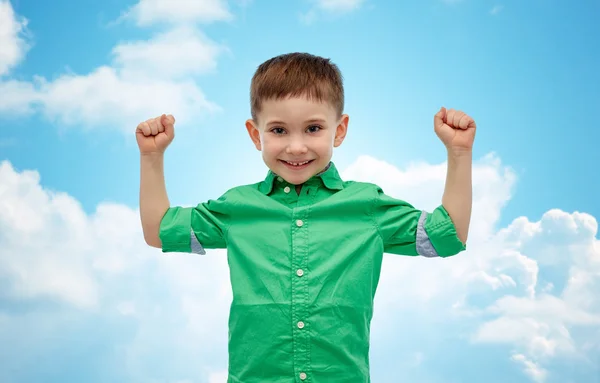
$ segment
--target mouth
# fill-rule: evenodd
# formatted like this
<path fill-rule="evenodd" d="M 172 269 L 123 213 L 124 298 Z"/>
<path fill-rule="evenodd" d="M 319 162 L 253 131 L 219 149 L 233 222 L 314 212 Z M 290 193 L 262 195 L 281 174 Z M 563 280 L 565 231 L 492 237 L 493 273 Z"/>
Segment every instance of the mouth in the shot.
<path fill-rule="evenodd" d="M 315 160 L 296 161 L 297 162 L 292 161 L 288 161 L 280 160 L 280 162 L 281 162 L 289 168 L 294 169 L 302 169 L 306 167 L 314 161 Z"/>

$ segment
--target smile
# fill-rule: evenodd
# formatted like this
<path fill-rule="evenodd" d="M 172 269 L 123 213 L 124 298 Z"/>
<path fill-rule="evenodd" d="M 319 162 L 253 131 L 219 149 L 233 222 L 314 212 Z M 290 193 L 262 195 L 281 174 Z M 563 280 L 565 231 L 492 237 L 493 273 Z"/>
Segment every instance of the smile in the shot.
<path fill-rule="evenodd" d="M 310 160 L 299 162 L 295 162 L 280 160 L 283 163 L 287 166 L 291 168 L 302 168 L 314 161 L 315 160 Z"/>

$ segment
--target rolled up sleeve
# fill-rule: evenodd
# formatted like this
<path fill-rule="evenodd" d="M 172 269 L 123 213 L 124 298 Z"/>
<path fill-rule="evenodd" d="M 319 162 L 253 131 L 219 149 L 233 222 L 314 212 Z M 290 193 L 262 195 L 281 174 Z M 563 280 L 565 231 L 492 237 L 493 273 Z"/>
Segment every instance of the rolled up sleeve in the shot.
<path fill-rule="evenodd" d="M 162 244 L 162 252 L 177 252 L 201 254 L 205 254 L 205 249 L 226 248 L 226 240 L 227 220 L 229 216 L 229 208 L 226 195 L 216 200 L 210 200 L 193 207 L 183 207 L 179 206 L 171 207 L 167 210 L 161 221 L 159 234 Z"/>
<path fill-rule="evenodd" d="M 418 209 L 405 201 L 397 199 L 385 194 L 381 188 L 377 188 L 376 195 L 374 199 L 373 217 L 382 239 L 385 253 L 414 256 L 422 256 L 430 258 L 437 257 L 446 257 L 456 255 L 467 248 L 458 238 L 454 224 L 445 208 L 441 205 L 431 212 Z"/>

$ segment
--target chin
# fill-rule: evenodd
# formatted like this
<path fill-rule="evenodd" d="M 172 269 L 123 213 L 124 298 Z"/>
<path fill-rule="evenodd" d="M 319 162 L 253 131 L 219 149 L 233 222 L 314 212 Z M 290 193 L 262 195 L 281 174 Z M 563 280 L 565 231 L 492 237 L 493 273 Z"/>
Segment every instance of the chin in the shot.
<path fill-rule="evenodd" d="M 316 173 L 314 170 L 314 164 L 310 164 L 310 165 L 302 169 L 291 169 L 284 165 L 278 162 L 275 173 L 284 178 L 288 182 L 294 184 L 301 184 L 307 181 L 310 177 Z"/>

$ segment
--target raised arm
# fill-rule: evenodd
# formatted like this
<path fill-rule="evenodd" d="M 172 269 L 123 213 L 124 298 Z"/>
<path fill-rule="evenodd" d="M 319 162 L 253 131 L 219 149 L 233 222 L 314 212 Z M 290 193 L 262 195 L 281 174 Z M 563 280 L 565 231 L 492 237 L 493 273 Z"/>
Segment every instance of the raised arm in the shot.
<path fill-rule="evenodd" d="M 144 238 L 147 244 L 160 249 L 162 245 L 159 236 L 160 223 L 170 204 L 166 189 L 164 174 L 164 151 L 174 138 L 174 125 L 175 119 L 171 116 L 162 115 L 139 124 L 136 130 L 136 137 L 140 151 L 140 210 L 140 215 Z"/>
<path fill-rule="evenodd" d="M 466 245 L 470 223 L 472 207 L 472 150 L 476 128 L 475 121 L 463 112 L 451 109 L 447 111 L 443 106 L 434 118 L 434 126 L 436 133 L 444 144 L 448 152 L 448 164 L 445 188 L 442 200 L 442 204 L 447 211 L 455 226 L 457 235 L 462 242 Z"/>

